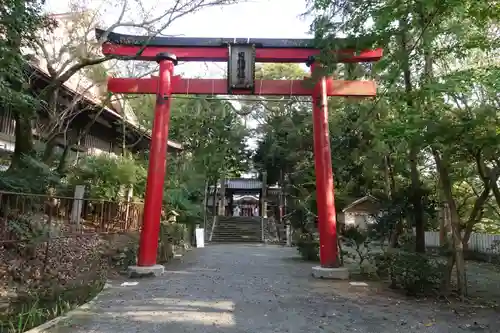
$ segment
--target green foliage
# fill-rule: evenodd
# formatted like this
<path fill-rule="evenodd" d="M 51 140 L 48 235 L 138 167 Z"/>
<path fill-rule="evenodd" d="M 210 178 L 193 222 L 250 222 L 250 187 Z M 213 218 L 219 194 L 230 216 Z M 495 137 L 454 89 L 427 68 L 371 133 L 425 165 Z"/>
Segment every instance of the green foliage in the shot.
<path fill-rule="evenodd" d="M 116 268 L 120 268 L 124 271 L 130 266 L 136 265 L 137 258 L 138 252 L 138 244 L 131 244 L 131 245 L 118 250 L 118 251 L 114 256 L 110 257 L 111 265 Z"/>
<path fill-rule="evenodd" d="M 304 260 L 311 261 L 315 261 L 315 262 L 319 261 L 319 240 L 316 234 L 306 232 L 308 233 L 296 233 L 294 242 L 300 255 Z"/>
<path fill-rule="evenodd" d="M 174 99 L 172 105 L 169 137 L 173 140 L 182 143 L 185 151 L 191 155 L 190 164 L 190 172 L 203 175 L 210 183 L 214 183 L 221 175 L 232 176 L 238 176 L 241 171 L 247 169 L 248 155 L 246 144 L 246 139 L 249 133 L 242 120 L 231 103 L 223 100 L 205 98 L 199 95 L 196 99 Z M 154 97 L 147 96 L 129 100 L 132 106 L 137 111 L 146 127 L 152 128 L 154 104 Z"/>
<path fill-rule="evenodd" d="M 357 261 L 361 273 L 365 273 L 365 268 L 364 264 L 372 257 L 373 253 L 372 244 L 372 240 L 369 236 L 369 232 L 358 227 L 348 227 L 343 230 L 340 240 L 342 243 L 342 248 L 351 248 L 354 252 L 352 256 Z M 350 254 L 349 251 L 345 251 L 344 256 Z"/>
<path fill-rule="evenodd" d="M 0 52 L 2 56 L 0 59 L 0 104 L 5 109 L 9 109 L 15 112 L 21 111 L 30 113 L 39 103 L 31 96 L 28 91 L 27 86 L 29 78 L 26 68 L 26 63 L 20 51 L 20 47 L 33 47 L 36 34 L 40 28 L 49 27 L 54 24 L 43 13 L 42 7 L 44 1 L 32 0 L 28 1 L 20 0 L 7 0 L 2 2 L 2 6 L 0 6 L 0 14 L 2 30 L 2 34 L 0 34 Z"/>
<path fill-rule="evenodd" d="M 30 156 L 24 156 L 22 159 L 23 163 L 19 166 L 0 173 L 0 190 L 12 192 L 23 193 L 45 194 L 48 188 L 58 184 L 60 180 L 59 176 L 48 166 L 35 158 Z"/>
<path fill-rule="evenodd" d="M 443 281 L 444 275 L 446 271 L 446 265 L 438 258 L 434 258 L 424 254 L 406 251 L 389 251 L 375 256 L 375 263 L 377 268 L 377 272 L 380 277 L 390 277 L 392 288 L 400 288 L 406 291 L 410 295 L 414 295 L 434 293 L 440 286 Z"/>
<path fill-rule="evenodd" d="M 31 295 L 31 299 L 19 304 L 14 314 L 10 316 L 6 316 L 0 315 L 0 332 L 23 333 L 48 321 L 64 314 L 80 305 L 85 303 L 92 299 L 101 291 L 105 284 L 105 280 L 97 280 L 90 284 L 61 293 L 56 297 L 45 297 L 38 295 Z"/>
<path fill-rule="evenodd" d="M 128 189 L 133 188 L 135 195 L 142 196 L 144 195 L 145 184 L 147 171 L 143 163 L 142 163 L 132 157 L 100 155 L 98 156 L 86 156 L 70 171 L 67 181 L 72 189 L 76 185 L 86 185 L 86 189 L 89 197 L 110 200 L 118 200 L 124 198 Z"/>

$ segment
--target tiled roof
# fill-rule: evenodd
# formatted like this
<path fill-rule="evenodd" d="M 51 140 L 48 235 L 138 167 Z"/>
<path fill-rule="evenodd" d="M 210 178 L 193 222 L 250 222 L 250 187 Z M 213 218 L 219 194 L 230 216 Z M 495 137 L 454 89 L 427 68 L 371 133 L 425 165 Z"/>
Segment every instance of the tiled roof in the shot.
<path fill-rule="evenodd" d="M 226 180 L 226 188 L 231 189 L 261 189 L 262 187 L 262 183 L 260 180 L 254 179 L 240 178 L 236 178 L 234 179 L 230 179 Z"/>
<path fill-rule="evenodd" d="M 226 179 L 225 183 L 226 185 L 226 189 L 250 190 L 258 190 L 262 189 L 262 181 L 252 178 L 234 178 L 230 179 Z M 279 187 L 275 186 L 268 186 L 268 194 L 273 193 L 279 193 Z M 217 188 L 220 188 L 220 181 L 217 185 Z M 213 186 L 209 187 L 213 190 Z"/>

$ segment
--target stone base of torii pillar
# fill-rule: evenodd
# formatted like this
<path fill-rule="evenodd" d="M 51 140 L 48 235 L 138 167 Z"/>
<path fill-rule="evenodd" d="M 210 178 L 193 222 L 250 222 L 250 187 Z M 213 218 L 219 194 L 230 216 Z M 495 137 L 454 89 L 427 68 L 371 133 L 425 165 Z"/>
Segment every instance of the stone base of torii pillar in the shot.
<path fill-rule="evenodd" d="M 319 266 L 316 266 L 312 268 L 312 273 L 313 277 L 321 279 L 349 280 L 349 273 L 348 269 L 344 267 L 334 268 L 327 268 Z"/>
<path fill-rule="evenodd" d="M 158 265 L 148 266 L 129 266 L 127 270 L 127 272 L 130 278 L 151 277 L 156 277 L 160 276 L 164 273 L 165 269 L 163 265 L 156 264 Z"/>

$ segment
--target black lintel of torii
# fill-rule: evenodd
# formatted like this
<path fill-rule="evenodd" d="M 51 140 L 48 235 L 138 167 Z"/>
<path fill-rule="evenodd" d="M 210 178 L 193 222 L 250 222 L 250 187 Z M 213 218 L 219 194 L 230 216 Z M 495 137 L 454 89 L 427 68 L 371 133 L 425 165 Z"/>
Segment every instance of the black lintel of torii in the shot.
<path fill-rule="evenodd" d="M 226 37 L 222 38 L 192 37 L 176 37 L 156 36 L 152 37 L 148 36 L 132 35 L 118 33 L 96 28 L 95 30 L 98 41 L 107 34 L 105 41 L 119 45 L 148 46 L 157 47 L 226 47 L 232 44 L 251 44 L 258 48 L 268 49 L 277 48 L 317 49 L 318 46 L 314 39 L 293 39 L 271 38 L 230 38 Z M 328 44 L 337 46 L 348 49 L 355 48 L 359 45 L 364 43 L 368 43 L 373 40 L 373 36 L 363 36 L 355 39 L 339 38 L 332 38 L 326 41 Z"/>

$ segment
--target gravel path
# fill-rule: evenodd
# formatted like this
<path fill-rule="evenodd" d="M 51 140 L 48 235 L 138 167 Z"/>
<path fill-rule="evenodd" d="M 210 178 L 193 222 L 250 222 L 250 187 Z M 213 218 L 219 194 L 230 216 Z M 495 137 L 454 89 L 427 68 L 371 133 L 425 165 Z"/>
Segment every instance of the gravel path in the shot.
<path fill-rule="evenodd" d="M 311 277 L 311 264 L 296 260 L 296 249 L 273 246 L 241 245 L 212 245 L 205 248 L 191 251 L 179 262 L 168 266 L 164 277 L 127 281 L 139 283 L 135 285 L 123 286 L 120 281 L 100 295 L 96 303 L 88 309 L 82 310 L 50 331 L 50 333 L 148 333 L 152 332 L 185 333 L 203 333 L 246 332 L 250 333 L 293 332 L 309 333 L 320 332 L 342 333 L 357 332 L 365 333 L 428 332 L 500 332 L 500 317 L 489 310 L 472 310 L 462 313 L 448 309 L 439 310 L 433 303 L 405 300 L 377 290 L 376 285 L 369 288 L 351 287 L 348 282 L 339 282 L 316 280 Z"/>

